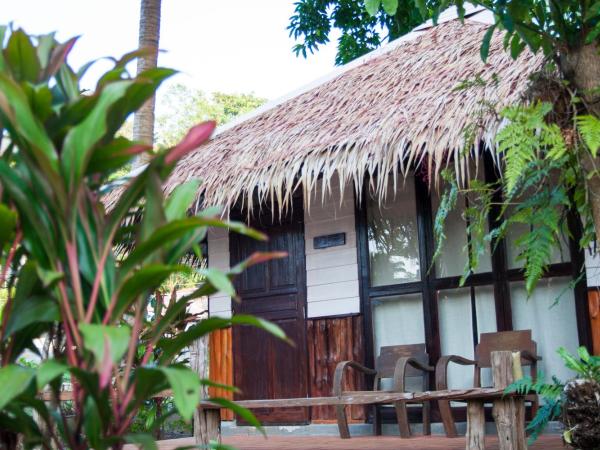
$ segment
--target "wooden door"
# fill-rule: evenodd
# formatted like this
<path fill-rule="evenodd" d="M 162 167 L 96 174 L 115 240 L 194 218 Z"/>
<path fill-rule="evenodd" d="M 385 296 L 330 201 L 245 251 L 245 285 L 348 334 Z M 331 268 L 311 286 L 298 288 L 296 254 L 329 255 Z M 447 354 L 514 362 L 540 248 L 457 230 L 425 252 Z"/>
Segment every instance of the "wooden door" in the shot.
<path fill-rule="evenodd" d="M 252 314 L 269 320 L 280 326 L 296 346 L 290 345 L 269 335 L 265 331 L 250 327 L 233 327 L 234 383 L 241 391 L 237 399 L 258 399 L 306 397 L 308 393 L 307 382 L 306 329 L 305 318 L 306 291 L 303 212 L 301 200 L 294 204 L 293 210 L 280 219 L 276 213 L 274 220 L 270 211 L 265 211 L 249 222 L 253 227 L 266 233 L 269 237 L 269 242 L 260 242 L 232 233 L 230 237 L 230 252 L 232 266 L 257 251 L 287 251 L 288 257 L 254 266 L 239 276 L 236 281 L 236 288 L 241 301 L 234 304 L 234 314 Z M 307 423 L 309 419 L 308 408 L 254 410 L 257 416 L 264 424 L 294 424 Z"/>

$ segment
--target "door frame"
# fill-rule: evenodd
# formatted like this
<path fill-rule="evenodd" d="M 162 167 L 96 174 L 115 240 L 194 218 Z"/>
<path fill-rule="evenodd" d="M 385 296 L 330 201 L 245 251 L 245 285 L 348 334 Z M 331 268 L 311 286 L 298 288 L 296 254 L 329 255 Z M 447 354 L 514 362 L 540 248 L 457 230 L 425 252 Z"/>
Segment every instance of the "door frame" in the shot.
<path fill-rule="evenodd" d="M 299 220 L 300 226 L 301 238 L 296 240 L 294 251 L 296 255 L 296 271 L 298 283 L 299 308 L 301 308 L 302 332 L 302 342 L 295 343 L 300 349 L 303 354 L 301 365 L 305 387 L 306 396 L 311 396 L 309 373 L 308 337 L 307 300 L 306 246 L 306 237 L 303 196 L 301 191 L 293 194 L 291 201 L 285 210 L 288 214 L 292 214 L 292 220 Z M 244 209 L 237 204 L 236 207 L 232 208 L 230 214 L 230 219 L 240 221 L 246 224 L 252 223 Z M 234 239 L 231 237 L 236 233 L 228 232 L 230 266 L 232 266 L 234 254 Z M 254 212 L 263 213 L 274 209 L 260 204 L 262 203 L 256 198 L 254 204 Z M 232 329 L 232 367 L 235 386 L 235 353 L 236 341 L 235 334 Z M 311 408 L 305 408 L 306 414 L 306 421 L 292 423 L 291 425 L 307 424 L 311 423 Z M 232 314 L 236 314 L 239 305 L 234 301 L 232 304 Z M 279 211 L 275 211 L 276 218 Z M 279 425 L 287 425 L 284 423 L 279 423 Z M 268 237 L 268 228 L 266 233 Z"/>

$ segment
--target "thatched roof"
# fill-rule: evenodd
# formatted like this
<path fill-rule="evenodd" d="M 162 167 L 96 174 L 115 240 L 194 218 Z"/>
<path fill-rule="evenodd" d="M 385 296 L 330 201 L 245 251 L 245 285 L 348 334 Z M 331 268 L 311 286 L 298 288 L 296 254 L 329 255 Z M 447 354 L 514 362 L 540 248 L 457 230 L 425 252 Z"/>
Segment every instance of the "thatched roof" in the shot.
<path fill-rule="evenodd" d="M 472 18 L 464 21 L 451 20 L 433 27 L 427 26 L 340 70 L 332 77 L 286 99 L 278 101 L 221 130 L 207 143 L 181 161 L 168 182 L 167 190 L 191 178 L 203 180 L 199 194 L 208 205 L 230 205 L 254 192 L 261 201 L 286 203 L 293 191 L 301 186 L 306 192 L 311 192 L 319 181 L 326 186 L 337 172 L 342 188 L 351 180 L 359 190 L 365 176 L 375 175 L 372 190 L 383 197 L 386 185 L 391 180 L 395 183 L 398 166 L 403 173 L 418 166 L 426 168 L 431 175 L 449 163 L 457 165 L 459 176 L 466 175 L 465 129 L 474 126 L 475 140 L 491 150 L 501 120 L 485 105 L 499 102 L 499 106 L 518 101 L 526 90 L 530 74 L 540 69 L 543 59 L 526 52 L 515 62 L 503 48 L 502 35 L 497 33 L 491 44 L 488 61 L 485 65 L 480 58 L 480 46 L 488 25 Z M 475 83 L 471 88 L 456 90 L 461 81 L 483 79 L 487 84 Z M 477 144 L 470 155 L 480 150 Z"/>

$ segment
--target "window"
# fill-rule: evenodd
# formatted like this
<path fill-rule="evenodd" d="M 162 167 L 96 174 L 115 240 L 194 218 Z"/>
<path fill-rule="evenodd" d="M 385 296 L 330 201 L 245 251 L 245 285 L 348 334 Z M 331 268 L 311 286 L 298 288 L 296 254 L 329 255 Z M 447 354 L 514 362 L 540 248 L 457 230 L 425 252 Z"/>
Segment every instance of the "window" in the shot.
<path fill-rule="evenodd" d="M 383 202 L 366 194 L 365 208 L 359 214 L 358 235 L 361 258 L 363 310 L 367 327 L 367 355 L 371 363 L 384 345 L 426 343 L 432 362 L 444 354 L 458 354 L 472 359 L 480 333 L 516 329 L 531 329 L 545 363 L 545 373 L 563 375 L 555 351 L 559 345 L 566 345 L 569 350 L 574 350 L 578 344 L 578 318 L 575 306 L 576 291 L 571 286 L 576 265 L 571 263 L 569 241 L 562 242 L 555 253 L 554 260 L 533 299 L 527 300 L 523 285 L 523 274 L 513 251 L 516 229 L 511 232 L 505 242 L 499 243 L 493 255 L 489 248 L 481 257 L 478 269 L 460 287 L 460 278 L 464 271 L 470 246 L 462 209 L 468 206 L 468 198 L 459 198 L 456 209 L 447 217 L 446 228 L 447 239 L 441 256 L 433 263 L 434 241 L 432 224 L 439 202 L 437 194 L 430 194 L 426 184 L 417 176 L 408 176 L 404 183 L 400 182 L 395 192 L 391 182 Z M 449 374 L 450 388 L 473 386 L 473 367 L 454 366 Z M 485 177 L 489 182 L 496 176 L 493 165 L 486 163 Z M 563 296 L 557 306 L 550 308 L 549 299 L 555 299 L 561 292 Z M 483 384 L 491 384 L 491 374 L 484 371 L 481 379 Z"/>

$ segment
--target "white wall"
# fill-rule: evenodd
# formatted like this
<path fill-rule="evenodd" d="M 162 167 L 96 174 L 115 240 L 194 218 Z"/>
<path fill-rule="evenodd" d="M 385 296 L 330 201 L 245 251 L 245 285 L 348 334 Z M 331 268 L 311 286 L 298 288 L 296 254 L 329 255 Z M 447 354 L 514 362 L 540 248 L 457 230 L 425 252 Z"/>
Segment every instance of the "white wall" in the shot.
<path fill-rule="evenodd" d="M 228 270 L 230 265 L 229 240 L 228 231 L 224 229 L 209 229 L 207 238 L 208 240 L 208 263 L 209 267 L 224 270 Z M 209 296 L 209 312 L 210 316 L 231 317 L 232 312 L 231 303 L 231 298 L 227 295 L 222 293 L 219 293 Z"/>
<path fill-rule="evenodd" d="M 342 203 L 338 181 L 332 180 L 331 195 L 327 195 L 323 202 L 319 187 L 311 198 L 309 211 L 305 211 L 305 234 L 307 285 L 307 317 L 309 318 L 356 313 L 360 312 L 359 290 L 353 189 L 350 185 L 345 189 Z M 323 249 L 314 249 L 313 240 L 315 236 L 326 235 L 341 232 L 346 233 L 346 245 Z"/>

